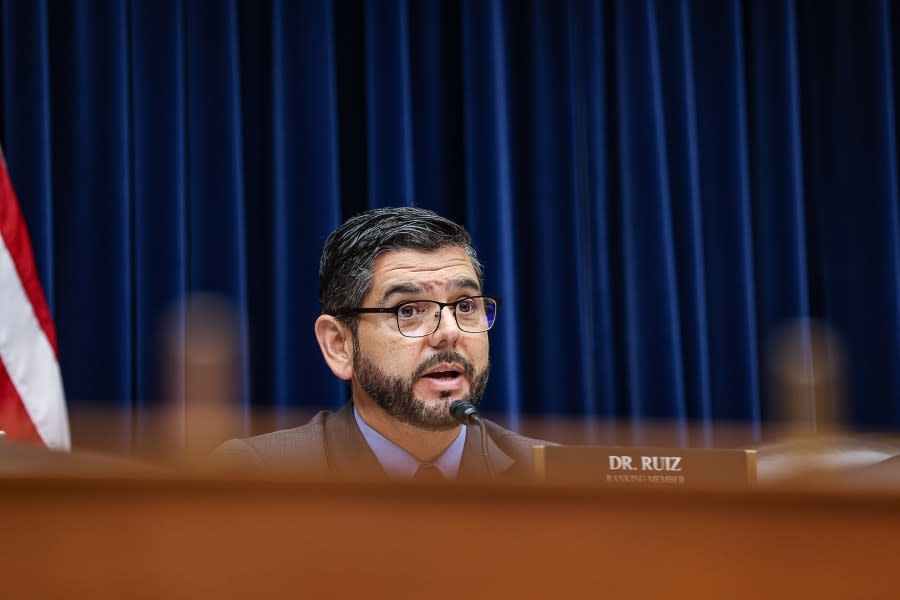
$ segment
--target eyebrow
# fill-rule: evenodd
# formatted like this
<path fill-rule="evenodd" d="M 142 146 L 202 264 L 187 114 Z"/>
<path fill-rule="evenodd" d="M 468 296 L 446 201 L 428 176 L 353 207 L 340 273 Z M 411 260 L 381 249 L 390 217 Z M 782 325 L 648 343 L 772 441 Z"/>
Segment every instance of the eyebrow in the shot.
<path fill-rule="evenodd" d="M 409 282 L 396 284 L 388 288 L 383 295 L 381 299 L 382 303 L 392 296 L 398 294 L 405 294 L 424 293 L 425 289 L 423 286 Z"/>
<path fill-rule="evenodd" d="M 382 303 L 386 302 L 391 296 L 398 294 L 425 294 L 426 288 L 420 284 L 409 282 L 403 282 L 391 286 L 386 290 L 381 299 Z M 470 277 L 464 276 L 449 281 L 447 284 L 450 289 L 471 289 L 476 291 L 480 291 L 480 286 L 476 280 Z"/>
<path fill-rule="evenodd" d="M 472 289 L 478 291 L 482 290 L 481 289 L 479 284 L 476 280 L 466 276 L 462 276 L 448 282 L 451 289 Z"/>

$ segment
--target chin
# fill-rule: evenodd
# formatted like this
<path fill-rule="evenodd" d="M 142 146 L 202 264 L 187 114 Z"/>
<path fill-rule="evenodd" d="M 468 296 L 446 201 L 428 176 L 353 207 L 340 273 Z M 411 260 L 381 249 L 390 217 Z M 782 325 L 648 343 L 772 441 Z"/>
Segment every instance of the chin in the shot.
<path fill-rule="evenodd" d="M 444 402 L 448 404 L 452 401 L 469 398 L 469 390 L 463 390 L 461 391 L 431 393 L 423 395 L 415 395 L 425 402 Z"/>

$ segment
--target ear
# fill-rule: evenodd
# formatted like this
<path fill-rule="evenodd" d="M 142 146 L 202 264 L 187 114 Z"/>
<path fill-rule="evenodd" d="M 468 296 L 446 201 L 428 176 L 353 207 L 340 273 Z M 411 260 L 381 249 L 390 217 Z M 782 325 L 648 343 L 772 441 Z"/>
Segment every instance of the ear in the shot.
<path fill-rule="evenodd" d="M 346 381 L 353 376 L 352 333 L 346 325 L 334 317 L 327 315 L 320 315 L 315 322 L 315 334 L 321 351 L 326 362 L 336 377 Z"/>

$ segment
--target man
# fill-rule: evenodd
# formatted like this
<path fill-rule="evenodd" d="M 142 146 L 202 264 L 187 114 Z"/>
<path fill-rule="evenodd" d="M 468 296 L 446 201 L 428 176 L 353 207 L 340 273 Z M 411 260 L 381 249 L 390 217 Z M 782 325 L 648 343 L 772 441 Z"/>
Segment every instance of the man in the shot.
<path fill-rule="evenodd" d="M 258 465 L 327 471 L 338 476 L 369 479 L 485 479 L 490 473 L 482 458 L 480 433 L 454 420 L 449 407 L 455 399 L 479 403 L 489 376 L 488 331 L 495 323 L 498 301 L 483 294 L 482 269 L 466 229 L 428 210 L 417 208 L 383 208 L 356 215 L 333 232 L 326 241 L 320 265 L 320 314 L 315 324 L 315 332 L 323 357 L 335 375 L 351 384 L 352 401 L 335 413 L 321 411 L 307 425 L 243 440 L 231 440 L 219 448 L 217 454 Z M 486 420 L 487 457 L 497 478 L 528 477 L 531 466 L 531 446 L 544 443 L 518 435 Z"/>

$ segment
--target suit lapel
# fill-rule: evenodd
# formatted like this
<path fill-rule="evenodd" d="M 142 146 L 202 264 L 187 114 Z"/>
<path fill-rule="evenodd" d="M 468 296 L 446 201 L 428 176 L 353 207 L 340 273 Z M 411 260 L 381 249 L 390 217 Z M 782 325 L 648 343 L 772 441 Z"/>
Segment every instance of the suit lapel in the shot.
<path fill-rule="evenodd" d="M 459 471 L 459 479 L 463 481 L 482 480 L 488 479 L 489 475 L 482 459 L 482 451 L 481 432 L 478 426 L 469 426 L 467 430 L 465 443 Z M 498 477 L 510 469 L 515 465 L 515 461 L 495 444 L 489 434 L 487 438 L 488 458 L 495 473 Z"/>
<path fill-rule="evenodd" d="M 358 480 L 385 480 L 386 476 L 377 459 L 359 429 L 353 414 L 353 402 L 348 402 L 329 419 L 325 428 L 325 438 L 326 458 L 330 471 L 338 476 Z"/>

